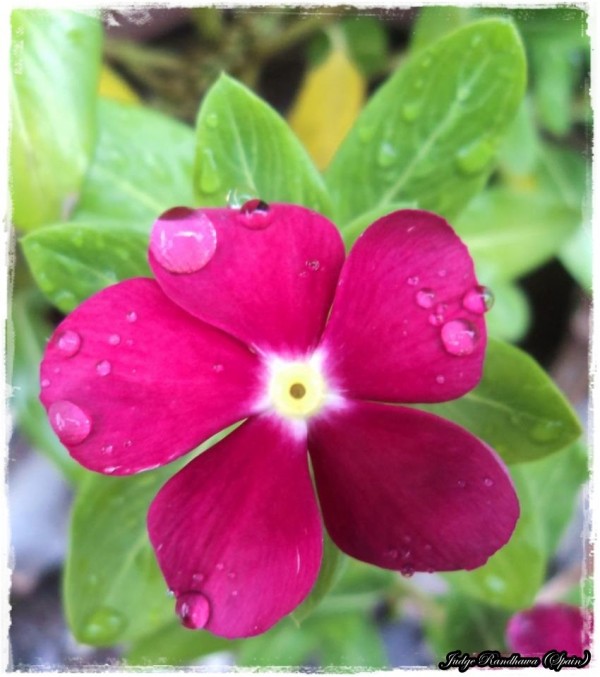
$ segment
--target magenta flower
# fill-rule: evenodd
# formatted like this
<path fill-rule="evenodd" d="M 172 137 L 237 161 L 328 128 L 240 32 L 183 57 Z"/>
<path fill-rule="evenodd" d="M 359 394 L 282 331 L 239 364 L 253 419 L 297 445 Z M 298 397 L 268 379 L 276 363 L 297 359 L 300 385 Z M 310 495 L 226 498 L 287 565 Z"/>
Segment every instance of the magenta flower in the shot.
<path fill-rule="evenodd" d="M 336 545 L 354 558 L 407 574 L 479 567 L 510 538 L 520 509 L 506 467 L 489 447 L 460 427 L 426 412 L 389 403 L 432 403 L 458 398 L 479 382 L 486 343 L 486 290 L 478 285 L 468 251 L 444 219 L 423 211 L 399 211 L 377 221 L 359 238 L 346 260 L 339 232 L 327 219 L 303 207 L 252 201 L 240 209 L 171 209 L 153 225 L 149 257 L 156 279 L 132 279 L 107 288 L 83 303 L 62 322 L 49 342 L 41 368 L 42 398 L 54 430 L 73 456 L 86 467 L 101 473 L 124 475 L 152 469 L 176 459 L 227 426 L 245 420 L 233 433 L 193 460 L 161 489 L 151 505 L 148 520 L 150 539 L 184 625 L 229 637 L 245 637 L 263 632 L 302 602 L 316 581 L 322 557 L 322 520 Z M 309 454 L 319 505 L 311 477 Z"/>
<path fill-rule="evenodd" d="M 591 627 L 592 621 L 590 613 L 578 607 L 561 603 L 539 604 L 530 609 L 522 611 L 512 616 L 508 623 L 506 632 L 508 648 L 523 655 L 543 657 L 548 651 L 554 650 L 559 652 L 564 651 L 570 656 L 574 655 L 582 658 L 584 650 L 590 648 Z"/>

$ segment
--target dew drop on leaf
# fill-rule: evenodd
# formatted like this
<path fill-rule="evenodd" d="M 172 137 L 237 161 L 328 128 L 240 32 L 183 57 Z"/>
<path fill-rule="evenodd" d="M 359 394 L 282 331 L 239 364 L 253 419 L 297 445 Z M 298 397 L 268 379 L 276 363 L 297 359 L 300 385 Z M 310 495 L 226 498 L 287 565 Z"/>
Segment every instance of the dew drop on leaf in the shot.
<path fill-rule="evenodd" d="M 123 615 L 119 612 L 109 607 L 100 607 L 91 615 L 83 626 L 81 633 L 81 638 L 83 642 L 94 645 L 103 644 L 109 644 L 118 638 L 121 632 L 125 629 L 127 622 Z"/>

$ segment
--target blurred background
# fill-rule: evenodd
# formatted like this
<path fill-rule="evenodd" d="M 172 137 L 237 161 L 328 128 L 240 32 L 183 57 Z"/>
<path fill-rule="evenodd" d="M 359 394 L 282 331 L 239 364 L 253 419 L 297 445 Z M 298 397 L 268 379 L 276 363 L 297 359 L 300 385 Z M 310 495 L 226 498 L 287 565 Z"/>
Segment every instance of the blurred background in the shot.
<path fill-rule="evenodd" d="M 493 261 L 477 260 L 479 277 L 496 291 L 496 305 L 489 316 L 490 332 L 525 349 L 551 374 L 587 427 L 589 318 L 591 293 L 590 150 L 592 119 L 589 96 L 590 49 L 584 12 L 571 8 L 520 10 L 434 7 L 361 11 L 332 8 L 296 11 L 274 9 L 137 9 L 130 12 L 103 11 L 104 40 L 100 95 L 132 104 L 141 103 L 192 126 L 203 95 L 222 70 L 244 82 L 286 117 L 320 168 L 324 169 L 370 94 L 412 53 L 440 36 L 484 15 L 511 16 L 523 37 L 529 64 L 528 93 L 503 146 L 487 191 L 478 196 L 461 216 L 465 227 L 474 219 L 507 220 L 531 229 L 541 255 L 526 269 L 517 269 L 511 279 L 497 279 Z M 276 634 L 242 644 L 171 628 L 129 646 L 91 647 L 76 641 L 68 628 L 60 598 L 73 484 L 60 446 L 42 422 L 43 413 L 37 399 L 37 369 L 44 343 L 62 315 L 38 291 L 16 246 L 12 319 L 15 335 L 9 361 L 12 366 L 14 428 L 8 466 L 11 540 L 14 554 L 11 597 L 12 668 L 20 670 L 107 665 L 125 658 L 131 664 L 343 666 L 393 667 L 430 665 L 451 649 L 504 648 L 503 632 L 511 610 L 454 595 L 443 576 L 417 574 L 408 582 L 394 574 L 351 562 L 345 569 L 324 609 L 304 621 L 301 634 L 290 624 Z M 584 498 L 576 488 L 577 508 L 544 572 L 544 584 L 537 598 L 580 600 L 579 585 L 586 556 Z"/>

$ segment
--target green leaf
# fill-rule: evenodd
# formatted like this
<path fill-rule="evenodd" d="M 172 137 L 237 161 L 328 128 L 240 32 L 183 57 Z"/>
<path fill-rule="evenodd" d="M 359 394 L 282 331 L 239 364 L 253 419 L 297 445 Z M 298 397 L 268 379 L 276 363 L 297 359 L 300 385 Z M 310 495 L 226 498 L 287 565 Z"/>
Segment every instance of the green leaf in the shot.
<path fill-rule="evenodd" d="M 99 20 L 89 15 L 68 10 L 19 9 L 12 12 L 11 78 L 10 103 L 12 125 L 10 141 L 10 168 L 12 185 L 13 221 L 19 229 L 28 230 L 66 217 L 76 200 L 93 150 L 96 133 L 96 98 L 101 62 L 102 29 Z"/>
<path fill-rule="evenodd" d="M 300 628 L 292 624 L 288 619 L 284 619 L 279 624 L 264 634 L 246 639 L 240 646 L 236 659 L 237 667 L 262 667 L 285 666 L 299 667 L 304 664 L 315 651 L 315 645 L 319 642 L 310 631 L 308 627 L 312 619 L 308 619 L 306 623 Z"/>
<path fill-rule="evenodd" d="M 388 49 L 388 36 L 380 20 L 375 17 L 367 16 L 355 16 L 346 18 L 340 23 L 342 28 L 350 56 L 362 72 L 364 76 L 368 78 L 384 69 L 386 64 Z"/>
<path fill-rule="evenodd" d="M 36 283 L 52 304 L 66 314 L 94 293 L 120 280 L 140 276 L 150 276 L 147 260 L 148 237 L 136 231 L 131 231 L 112 223 L 77 223 L 71 222 L 41 229 L 24 237 L 21 242 L 25 256 Z"/>
<path fill-rule="evenodd" d="M 581 427 L 576 415 L 564 397 L 546 373 L 529 355 L 517 348 L 493 339 L 489 339 L 482 380 L 476 388 L 460 399 L 449 402 L 424 406 L 422 408 L 453 421 L 463 426 L 492 446 L 508 464 L 538 459 L 557 451 L 576 440 L 581 433 Z"/>
<path fill-rule="evenodd" d="M 495 299 L 492 309 L 487 313 L 486 320 L 488 332 L 494 338 L 509 342 L 515 342 L 520 340 L 524 337 L 530 326 L 531 314 L 529 303 L 526 294 L 514 283 L 499 282 L 493 281 L 491 285 Z"/>
<path fill-rule="evenodd" d="M 525 83 L 525 63 L 523 50 L 518 34 L 511 24 L 502 20 L 486 20 L 471 24 L 413 55 L 372 97 L 334 158 L 326 175 L 338 222 L 344 226 L 358 215 L 371 210 L 388 207 L 397 202 L 417 202 L 420 207 L 453 218 L 484 185 L 494 165 L 494 157 L 499 141 L 515 114 L 523 94 Z"/>
<path fill-rule="evenodd" d="M 101 99 L 98 103 L 99 139 L 92 164 L 82 191 L 81 199 L 74 216 L 75 220 L 94 223 L 112 221 L 129 230 L 148 233 L 152 224 L 159 214 L 173 206 L 195 206 L 192 181 L 194 146 L 194 133 L 192 129 L 173 119 L 144 107 Z"/>
<path fill-rule="evenodd" d="M 205 96 L 198 115 L 195 178 L 195 187 L 198 198 L 205 206 L 222 206 L 227 204 L 228 194 L 233 193 L 240 197 L 257 197 L 269 201 L 289 202 L 303 205 L 324 213 L 330 212 L 329 201 L 322 179 L 306 152 L 285 122 L 272 108 L 245 87 L 226 75 L 222 75 Z"/>
<path fill-rule="evenodd" d="M 496 606 L 513 610 L 530 606 L 545 578 L 547 565 L 572 514 L 578 492 L 587 475 L 587 459 L 584 447 L 578 442 L 557 454 L 534 462 L 511 467 L 511 471 L 520 502 L 521 514 L 514 533 L 509 543 L 491 557 L 484 566 L 469 572 L 455 572 L 444 575 L 451 585 L 460 592 Z"/>
<path fill-rule="evenodd" d="M 472 655 L 487 650 L 493 650 L 502 651 L 506 650 L 505 639 L 505 631 L 507 622 L 511 615 L 509 611 L 480 602 L 463 595 L 450 593 L 444 600 L 444 616 L 441 622 L 434 622 L 430 619 L 426 626 L 427 637 L 433 646 L 437 661 L 443 661 L 448 653 L 458 650 Z"/>
<path fill-rule="evenodd" d="M 503 170 L 518 176 L 522 176 L 530 174 L 534 171 L 537 163 L 540 146 L 540 141 L 534 118 L 531 102 L 529 98 L 524 98 L 515 118 L 509 128 L 500 149 L 499 160 Z"/>
<path fill-rule="evenodd" d="M 366 668 L 372 669 L 388 667 L 388 663 L 382 640 L 378 632 L 373 619 L 363 613 L 355 613 L 315 618 L 313 631 L 319 638 L 321 663 L 323 667 Z"/>
<path fill-rule="evenodd" d="M 299 624 L 311 615 L 311 614 L 340 578 L 347 565 L 347 558 L 337 547 L 332 541 L 328 535 L 324 532 L 323 558 L 319 575 L 315 584 L 309 595 L 304 601 L 290 616 Z"/>
<path fill-rule="evenodd" d="M 174 666 L 188 665 L 199 658 L 215 652 L 235 649 L 239 642 L 218 637 L 206 631 L 192 631 L 184 627 L 176 620 L 168 623 L 149 635 L 143 637 L 134 643 L 125 654 L 125 660 L 128 665 L 137 666 L 163 665 Z"/>
<path fill-rule="evenodd" d="M 561 262 L 572 276 L 581 286 L 586 291 L 591 294 L 592 288 L 592 281 L 593 259 L 592 255 L 593 249 L 591 226 L 583 225 L 564 243 L 559 253 L 559 257 Z"/>
<path fill-rule="evenodd" d="M 579 215 L 575 210 L 539 191 L 518 190 L 507 186 L 489 188 L 474 199 L 454 224 L 456 231 L 465 242 L 479 269 L 489 278 L 496 280 L 512 280 L 534 269 L 555 255 L 579 223 Z"/>
<path fill-rule="evenodd" d="M 70 547 L 67 559 L 64 583 L 64 602 L 70 627 L 77 640 L 83 643 L 99 646 L 111 645 L 121 641 L 135 641 L 156 631 L 174 618 L 174 601 L 168 597 L 166 585 L 159 570 L 147 533 L 146 518 L 149 505 L 158 491 L 169 478 L 191 459 L 189 455 L 182 459 L 157 470 L 125 477 L 111 477 L 90 473 L 81 485 L 73 506 L 70 533 Z M 193 452 L 192 457 L 209 448 L 230 432 L 230 428 L 212 437 Z"/>
<path fill-rule="evenodd" d="M 46 342 L 54 329 L 47 317 L 50 309 L 37 291 L 21 291 L 14 296 L 11 308 L 11 320 L 14 331 L 12 347 L 14 357 L 13 370 L 11 381 L 13 386 L 12 408 L 15 413 L 17 422 L 21 430 L 34 447 L 48 457 L 62 472 L 67 479 L 75 484 L 86 472 L 70 456 L 51 428 L 45 411 L 39 399 L 40 385 L 39 368 Z"/>
<path fill-rule="evenodd" d="M 176 468 L 169 467 L 137 476 L 120 478 L 90 474 L 82 485 L 74 503 L 70 535 L 70 544 L 64 582 L 64 601 L 69 625 L 77 640 L 83 643 L 100 646 L 111 645 L 119 641 L 137 639 L 161 626 L 174 615 L 173 601 L 168 598 L 166 586 L 159 570 L 146 532 L 146 515 L 151 499 Z"/>
<path fill-rule="evenodd" d="M 473 9 L 461 7 L 422 7 L 413 26 L 411 42 L 411 49 L 416 50 L 427 46 L 443 37 L 447 34 L 466 25 L 472 19 Z"/>

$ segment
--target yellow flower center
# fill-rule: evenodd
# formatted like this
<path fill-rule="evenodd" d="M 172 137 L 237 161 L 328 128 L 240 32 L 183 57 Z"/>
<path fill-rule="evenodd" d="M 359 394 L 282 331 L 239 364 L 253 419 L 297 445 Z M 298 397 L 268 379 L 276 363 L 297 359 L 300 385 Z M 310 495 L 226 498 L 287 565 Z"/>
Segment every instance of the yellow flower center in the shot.
<path fill-rule="evenodd" d="M 315 361 L 291 361 L 275 360 L 269 366 L 269 373 L 268 396 L 271 404 L 277 413 L 285 417 L 296 419 L 305 419 L 317 413 L 324 405 L 327 395 L 327 387 L 321 371 Z"/>

